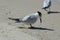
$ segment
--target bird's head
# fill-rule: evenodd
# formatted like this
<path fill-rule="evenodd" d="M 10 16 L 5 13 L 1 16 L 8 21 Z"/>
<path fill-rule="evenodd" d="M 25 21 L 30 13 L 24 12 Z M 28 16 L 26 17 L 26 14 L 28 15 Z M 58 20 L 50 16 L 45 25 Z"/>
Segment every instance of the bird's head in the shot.
<path fill-rule="evenodd" d="M 38 11 L 37 12 L 38 14 L 40 19 L 40 23 L 42 23 L 42 19 L 41 16 L 42 18 L 42 13 Z"/>

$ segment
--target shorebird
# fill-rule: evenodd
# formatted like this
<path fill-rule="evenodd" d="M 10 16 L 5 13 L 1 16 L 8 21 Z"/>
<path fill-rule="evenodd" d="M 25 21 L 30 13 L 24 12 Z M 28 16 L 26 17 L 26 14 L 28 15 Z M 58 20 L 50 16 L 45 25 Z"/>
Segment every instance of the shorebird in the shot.
<path fill-rule="evenodd" d="M 48 7 L 50 12 L 51 0 L 44 0 L 43 6 L 42 10 L 43 9 L 47 11 L 46 9 L 48 9 Z"/>
<path fill-rule="evenodd" d="M 14 20 L 17 22 L 15 23 L 22 22 L 26 24 L 29 24 L 31 26 L 28 28 L 33 28 L 32 24 L 33 24 L 38 20 L 36 19 L 40 18 L 40 23 L 42 23 L 42 18 L 41 20 L 42 15 L 41 12 L 37 11 L 38 12 L 34 13 L 28 15 L 24 17 L 19 19 L 20 18 L 9 18 L 7 19 Z"/>

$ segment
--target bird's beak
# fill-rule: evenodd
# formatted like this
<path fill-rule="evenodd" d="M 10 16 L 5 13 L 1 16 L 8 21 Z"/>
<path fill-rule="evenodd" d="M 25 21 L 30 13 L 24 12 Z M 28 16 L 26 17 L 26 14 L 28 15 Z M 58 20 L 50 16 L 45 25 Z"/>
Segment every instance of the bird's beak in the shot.
<path fill-rule="evenodd" d="M 42 18 L 40 16 L 40 23 L 42 23 Z"/>
<path fill-rule="evenodd" d="M 42 14 L 39 15 L 40 21 L 41 24 L 42 22 Z"/>

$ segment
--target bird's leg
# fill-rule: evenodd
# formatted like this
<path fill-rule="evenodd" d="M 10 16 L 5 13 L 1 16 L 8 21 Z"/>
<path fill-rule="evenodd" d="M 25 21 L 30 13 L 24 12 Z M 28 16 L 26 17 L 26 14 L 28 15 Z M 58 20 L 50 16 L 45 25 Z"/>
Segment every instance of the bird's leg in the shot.
<path fill-rule="evenodd" d="M 45 8 L 41 8 L 44 9 L 46 11 L 47 11 L 46 7 L 43 7 Z"/>
<path fill-rule="evenodd" d="M 51 8 L 49 6 L 48 14 L 50 14 L 51 10 Z"/>
<path fill-rule="evenodd" d="M 34 28 L 31 23 L 29 28 Z"/>
<path fill-rule="evenodd" d="M 30 26 L 31 27 L 33 27 L 31 23 Z"/>
<path fill-rule="evenodd" d="M 49 6 L 49 13 L 51 9 L 50 8 Z"/>
<path fill-rule="evenodd" d="M 48 11 L 46 8 L 43 10 Z"/>

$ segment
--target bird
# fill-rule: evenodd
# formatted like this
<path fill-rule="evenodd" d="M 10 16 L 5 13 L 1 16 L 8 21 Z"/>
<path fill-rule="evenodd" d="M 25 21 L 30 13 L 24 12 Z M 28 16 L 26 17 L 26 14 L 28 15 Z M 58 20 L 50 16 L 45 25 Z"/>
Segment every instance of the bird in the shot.
<path fill-rule="evenodd" d="M 31 25 L 34 24 L 37 20 L 39 18 L 40 19 L 40 23 L 42 23 L 42 19 L 41 16 L 42 18 L 42 13 L 38 11 L 35 13 L 30 13 L 30 14 L 25 16 L 22 18 L 8 18 L 8 19 L 16 21 L 16 23 L 20 22 L 19 23 L 21 22 L 27 24 L 29 24 L 31 26 L 28 28 L 35 28 Z"/>
<path fill-rule="evenodd" d="M 43 4 L 43 8 L 41 8 L 45 10 L 48 11 L 48 10 L 45 9 L 48 9 L 48 7 L 50 12 L 51 0 L 44 0 Z"/>

